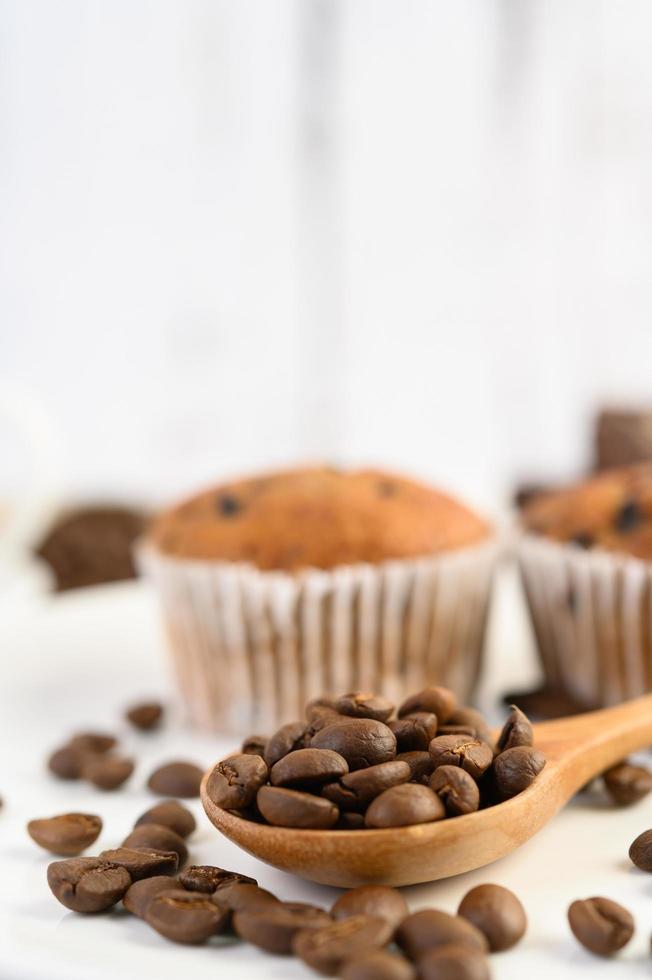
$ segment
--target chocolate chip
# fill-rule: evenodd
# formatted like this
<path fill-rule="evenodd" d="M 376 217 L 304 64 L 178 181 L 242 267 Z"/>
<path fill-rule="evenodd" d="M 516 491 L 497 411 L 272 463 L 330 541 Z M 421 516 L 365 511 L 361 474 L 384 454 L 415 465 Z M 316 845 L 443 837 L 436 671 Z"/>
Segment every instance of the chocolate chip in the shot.
<path fill-rule="evenodd" d="M 203 773 L 199 767 L 186 761 L 173 761 L 157 768 L 150 776 L 147 785 L 150 790 L 158 795 L 186 798 L 198 797 Z"/>
<path fill-rule="evenodd" d="M 65 856 L 76 856 L 89 847 L 98 837 L 102 828 L 102 819 L 95 815 L 80 813 L 68 813 L 48 818 L 31 820 L 27 826 L 28 833 L 39 846 L 55 854 Z"/>
<path fill-rule="evenodd" d="M 100 857 L 79 857 L 55 862 L 49 865 L 47 872 L 47 880 L 52 893 L 66 908 L 83 913 L 95 913 L 104 911 L 116 904 L 123 896 L 131 884 L 131 877 L 127 870 L 123 867 L 104 859 Z"/>

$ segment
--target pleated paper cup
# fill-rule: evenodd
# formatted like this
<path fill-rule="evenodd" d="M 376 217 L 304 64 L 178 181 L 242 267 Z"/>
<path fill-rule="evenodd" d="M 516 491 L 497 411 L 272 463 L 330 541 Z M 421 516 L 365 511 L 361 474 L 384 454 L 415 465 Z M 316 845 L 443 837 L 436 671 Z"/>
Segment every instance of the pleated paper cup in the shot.
<path fill-rule="evenodd" d="M 531 535 L 524 535 L 518 546 L 519 563 L 546 680 L 551 688 L 561 691 L 588 708 L 610 705 L 652 691 L 652 564 L 630 556 L 597 550 L 589 550 Z"/>
<path fill-rule="evenodd" d="M 306 701 L 328 692 L 375 691 L 397 700 L 431 682 L 452 687 L 462 699 L 468 700 L 478 679 L 493 568 L 499 552 L 498 542 L 492 540 L 474 547 L 425 558 L 343 566 L 327 571 L 309 569 L 297 574 L 260 571 L 247 564 L 181 559 L 165 555 L 148 543 L 139 548 L 139 563 L 159 595 L 177 680 L 191 720 L 200 727 L 233 733 L 270 732 L 283 723 L 303 717 Z"/>

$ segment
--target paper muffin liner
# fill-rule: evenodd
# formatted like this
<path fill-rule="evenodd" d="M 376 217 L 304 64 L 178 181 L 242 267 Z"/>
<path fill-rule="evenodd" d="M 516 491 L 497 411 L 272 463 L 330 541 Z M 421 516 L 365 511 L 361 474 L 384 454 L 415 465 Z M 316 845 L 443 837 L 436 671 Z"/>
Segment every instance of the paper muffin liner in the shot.
<path fill-rule="evenodd" d="M 397 700 L 430 682 L 452 687 L 462 699 L 469 700 L 479 675 L 492 573 L 499 551 L 499 543 L 493 539 L 478 546 L 431 557 L 338 567 L 329 571 L 310 569 L 294 574 L 258 570 L 247 564 L 179 559 L 165 555 L 148 543 L 138 549 L 139 564 L 159 595 L 176 677 L 191 720 L 198 726 L 226 732 L 270 732 L 283 723 L 303 717 L 306 701 L 328 692 L 375 691 Z"/>
<path fill-rule="evenodd" d="M 598 550 L 589 550 L 531 535 L 524 535 L 518 545 L 519 565 L 546 680 L 551 688 L 562 691 L 581 704 L 591 707 L 607 706 L 652 691 L 652 564 L 629 556 Z"/>

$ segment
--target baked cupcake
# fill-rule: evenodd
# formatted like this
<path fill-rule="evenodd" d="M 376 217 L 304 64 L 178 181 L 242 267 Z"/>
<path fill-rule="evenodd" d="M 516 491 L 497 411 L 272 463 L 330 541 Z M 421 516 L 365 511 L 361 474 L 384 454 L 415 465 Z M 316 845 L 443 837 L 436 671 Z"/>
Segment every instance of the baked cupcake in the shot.
<path fill-rule="evenodd" d="M 523 523 L 526 531 L 519 548 L 522 576 L 548 684 L 588 707 L 611 704 L 652 690 L 652 465 L 648 463 L 606 472 L 573 487 L 537 497 L 523 511 Z"/>
<path fill-rule="evenodd" d="M 303 468 L 268 474 L 214 487 L 166 511 L 154 521 L 140 552 L 142 565 L 159 592 L 179 682 L 192 719 L 200 725 L 225 730 L 267 730 L 299 715 L 305 702 L 326 692 L 373 689 L 395 698 L 432 680 L 453 687 L 466 701 L 478 675 L 491 573 L 497 549 L 491 526 L 462 504 L 431 488 L 396 475 L 373 470 L 347 472 L 330 468 Z"/>

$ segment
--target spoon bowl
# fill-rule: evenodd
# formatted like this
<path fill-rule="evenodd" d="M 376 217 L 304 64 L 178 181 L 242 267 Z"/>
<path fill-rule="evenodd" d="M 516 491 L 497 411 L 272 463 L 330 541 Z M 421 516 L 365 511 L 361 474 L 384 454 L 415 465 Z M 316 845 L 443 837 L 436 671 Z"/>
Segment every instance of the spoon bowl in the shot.
<path fill-rule="evenodd" d="M 510 853 L 537 833 L 584 784 L 631 753 L 652 744 L 652 694 L 615 707 L 534 725 L 534 745 L 546 755 L 546 767 L 524 792 L 498 805 L 463 816 L 405 827 L 362 830 L 306 830 L 277 827 L 246 820 L 215 805 L 206 794 L 207 773 L 201 787 L 201 801 L 211 822 L 222 833 L 252 855 L 277 868 L 320 883 L 349 888 L 365 884 L 408 885 L 440 879 L 482 867 Z"/>

